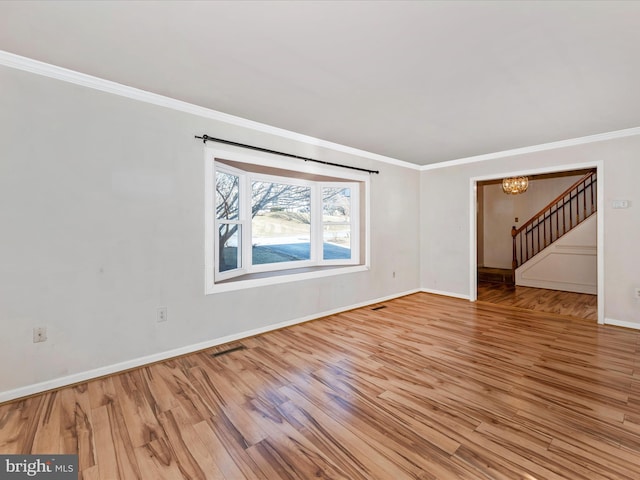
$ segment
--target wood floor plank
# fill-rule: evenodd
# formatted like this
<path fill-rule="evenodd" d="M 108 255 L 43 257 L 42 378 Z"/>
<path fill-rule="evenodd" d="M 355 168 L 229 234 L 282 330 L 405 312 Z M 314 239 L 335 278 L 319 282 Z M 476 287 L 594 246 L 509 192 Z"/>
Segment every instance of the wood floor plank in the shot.
<path fill-rule="evenodd" d="M 23 454 L 31 451 L 32 436 L 35 435 L 36 427 L 32 425 L 36 421 L 36 415 L 30 411 L 33 404 L 38 404 L 42 402 L 45 396 L 43 395 L 24 399 L 6 404 L 0 408 L 0 452 L 7 454 Z"/>
<path fill-rule="evenodd" d="M 92 410 L 92 417 L 96 417 L 94 430 L 95 440 L 97 447 L 97 455 L 100 474 L 100 478 L 105 479 L 135 480 L 144 478 L 139 469 L 124 417 L 118 403 L 115 402 Z"/>
<path fill-rule="evenodd" d="M 222 478 L 230 480 L 238 479 L 259 480 L 266 478 L 260 469 L 253 468 L 256 463 L 247 461 L 249 458 L 246 449 L 227 448 L 224 442 L 219 438 L 210 422 L 204 421 L 194 425 L 194 430 L 203 443 L 207 448 L 216 466 L 223 476 Z"/>
<path fill-rule="evenodd" d="M 528 292 L 510 300 L 514 306 L 461 300 L 421 293 L 338 314 L 85 383 L 0 405 L 0 453 L 78 453 L 81 478 L 88 480 L 183 479 L 250 480 L 305 479 L 314 478 L 359 480 L 452 479 L 525 479 L 626 480 L 640 478 L 640 331 L 603 325 L 576 316 L 579 311 L 558 294 Z"/>
<path fill-rule="evenodd" d="M 334 441 L 348 445 L 350 450 L 354 450 L 359 458 L 367 459 L 368 467 L 367 476 L 372 479 L 399 478 L 413 478 L 416 474 L 417 468 L 403 457 L 394 452 L 386 449 L 379 439 L 370 438 L 363 432 L 354 432 L 349 428 L 350 424 L 343 419 L 336 419 L 338 412 L 327 412 L 325 404 L 319 406 L 313 402 L 314 398 L 309 398 L 307 392 L 301 392 L 289 387 L 283 387 L 287 394 L 297 406 L 302 409 L 309 419 L 313 419 L 324 431 L 330 431 Z"/>
<path fill-rule="evenodd" d="M 120 469 L 117 458 L 115 445 L 116 441 L 113 437 L 113 433 L 110 426 L 109 414 L 107 410 L 107 406 L 102 406 L 92 410 L 92 416 L 94 424 L 95 438 L 96 444 L 100 446 L 97 452 L 97 457 L 99 468 L 99 479 L 111 479 L 116 480 L 121 478 L 119 473 Z"/>
<path fill-rule="evenodd" d="M 181 411 L 180 407 L 173 408 L 175 409 L 160 413 L 159 417 L 167 442 L 169 453 L 169 463 L 175 464 L 181 473 L 182 477 L 197 480 L 203 480 L 211 478 L 215 478 L 214 473 L 216 473 L 205 467 L 211 462 L 211 458 L 207 455 L 206 450 L 201 449 L 191 422 L 188 416 Z"/>
<path fill-rule="evenodd" d="M 156 407 L 155 402 L 149 402 L 149 397 L 143 392 L 134 387 L 132 382 L 122 381 L 135 375 L 128 375 L 126 376 L 117 376 L 113 381 L 113 387 L 118 408 L 122 411 L 122 415 L 126 420 L 128 436 L 133 447 L 141 447 L 163 436 L 163 433 L 157 416 L 161 413 Z M 113 401 L 107 404 L 109 407 L 115 403 Z M 138 375 L 138 379 L 142 378 Z"/>
<path fill-rule="evenodd" d="M 297 460 L 305 464 L 293 469 L 298 473 L 303 472 L 302 478 L 339 478 L 354 479 L 359 478 L 360 474 L 339 458 L 329 458 L 319 446 L 323 440 L 302 425 L 293 413 L 295 408 L 291 402 L 272 404 L 265 403 L 261 398 L 252 399 L 247 407 L 253 414 L 254 421 L 262 426 L 263 430 L 271 432 L 268 438 L 260 442 L 258 451 L 268 453 L 268 458 L 274 458 L 270 452 L 274 444 L 286 449 L 287 455 L 280 457 L 283 461 L 289 458 L 289 462 Z M 278 464 L 282 466 L 280 460 Z M 252 450 L 251 446 L 248 451 Z"/>
<path fill-rule="evenodd" d="M 97 465 L 97 459 L 96 455 L 91 404 L 87 383 L 60 390 L 61 413 L 60 436 L 61 442 L 60 451 L 69 454 L 79 453 L 78 466 L 80 471 L 88 471 Z M 86 476 L 91 476 L 88 472 Z"/>
<path fill-rule="evenodd" d="M 134 448 L 134 456 L 141 472 L 144 472 L 144 478 L 151 478 L 161 480 L 186 479 L 190 477 L 184 476 L 177 463 L 171 453 L 171 448 L 166 439 L 162 437 L 152 441 L 143 446 Z"/>
<path fill-rule="evenodd" d="M 626 479 L 630 480 L 639 478 L 640 474 L 638 466 L 637 456 L 631 461 L 612 456 L 607 453 L 600 450 L 588 449 L 581 448 L 584 447 L 575 443 L 554 439 L 550 447 L 549 452 L 560 461 L 568 457 L 573 458 L 575 464 L 583 467 L 584 474 L 586 479 L 597 478 L 613 478 Z M 575 466 L 573 470 L 575 473 Z"/>
<path fill-rule="evenodd" d="M 597 321 L 597 296 L 595 295 L 544 289 L 479 281 L 477 291 L 477 299 L 481 301 L 547 313 L 552 313 Z"/>
<path fill-rule="evenodd" d="M 567 480 L 566 472 L 558 472 L 555 465 L 545 459 L 543 453 L 503 438 L 476 431 L 467 440 L 465 446 L 472 447 L 475 452 L 494 465 L 496 469 L 503 472 L 509 478 L 542 478 L 548 480 Z"/>
<path fill-rule="evenodd" d="M 46 397 L 44 402 L 40 406 L 37 413 L 37 429 L 34 435 L 30 453 L 47 452 L 56 452 L 61 451 L 61 424 L 62 418 L 60 397 L 62 392 L 55 392 Z"/>
<path fill-rule="evenodd" d="M 80 473 L 79 480 L 100 480 L 100 471 L 98 465 L 94 465 L 94 466 L 83 468 Z"/>
<path fill-rule="evenodd" d="M 321 455 L 319 455 L 316 449 L 300 443 L 290 436 L 280 434 L 276 434 L 253 445 L 247 451 L 254 459 L 268 478 L 289 478 L 299 480 L 314 478 L 342 480 L 351 480 L 345 475 L 339 471 Z"/>
<path fill-rule="evenodd" d="M 345 473 L 350 480 L 367 480 L 371 478 L 367 459 L 357 456 L 355 452 L 350 451 L 348 447 L 336 439 L 332 432 L 326 429 L 302 408 L 290 401 L 277 405 L 277 411 L 290 427 L 296 430 L 316 447 L 320 451 L 335 464 L 340 471 Z"/>

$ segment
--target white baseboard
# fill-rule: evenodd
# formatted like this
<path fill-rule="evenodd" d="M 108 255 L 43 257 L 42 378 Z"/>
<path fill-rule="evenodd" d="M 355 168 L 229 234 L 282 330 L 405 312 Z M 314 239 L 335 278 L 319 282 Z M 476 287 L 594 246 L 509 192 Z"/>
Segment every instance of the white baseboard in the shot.
<path fill-rule="evenodd" d="M 460 294 L 451 292 L 437 290 L 422 288 L 419 291 L 426 293 L 434 294 L 439 295 L 457 298 L 468 300 L 471 299 L 469 295 Z"/>
<path fill-rule="evenodd" d="M 640 329 L 640 323 L 626 321 L 608 318 L 604 318 L 604 324 L 634 329 Z"/>
<path fill-rule="evenodd" d="M 594 295 L 598 293 L 596 284 L 591 285 L 566 282 L 559 282 L 547 280 L 526 279 L 522 280 L 516 278 L 516 285 L 520 286 L 545 289 Z"/>
<path fill-rule="evenodd" d="M 356 304 L 342 307 L 296 319 L 238 333 L 146 356 L 66 376 L 53 379 L 3 392 L 0 392 L 0 403 L 6 402 L 75 384 L 85 382 L 97 378 L 118 373 L 124 371 L 213 347 L 219 345 L 239 340 L 275 330 L 351 310 L 386 301 L 419 292 L 419 288 L 412 290 L 370 300 Z"/>

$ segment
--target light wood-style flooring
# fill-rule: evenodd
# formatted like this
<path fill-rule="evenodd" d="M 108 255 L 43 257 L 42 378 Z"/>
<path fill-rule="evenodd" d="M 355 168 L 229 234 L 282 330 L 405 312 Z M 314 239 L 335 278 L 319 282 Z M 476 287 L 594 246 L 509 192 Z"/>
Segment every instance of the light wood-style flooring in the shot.
<path fill-rule="evenodd" d="M 599 325 L 592 321 L 420 293 L 372 306 L 354 310 L 109 377 L 0 405 L 0 453 L 78 453 L 82 479 L 229 479 L 338 479 L 361 480 L 445 479 L 630 479 L 640 479 L 640 331 Z"/>
<path fill-rule="evenodd" d="M 479 301 L 515 307 L 524 309 L 575 317 L 589 320 L 597 321 L 597 295 L 585 294 L 512 285 L 478 281 L 477 300 Z"/>

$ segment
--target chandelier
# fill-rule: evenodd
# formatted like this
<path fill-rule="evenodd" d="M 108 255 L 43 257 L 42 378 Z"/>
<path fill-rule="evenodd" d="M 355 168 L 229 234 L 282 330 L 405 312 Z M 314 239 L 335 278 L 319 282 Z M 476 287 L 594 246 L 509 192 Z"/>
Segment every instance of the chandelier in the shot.
<path fill-rule="evenodd" d="M 502 188 L 505 194 L 518 194 L 522 193 L 526 191 L 528 187 L 528 177 L 524 176 L 514 177 L 504 178 L 502 184 Z"/>

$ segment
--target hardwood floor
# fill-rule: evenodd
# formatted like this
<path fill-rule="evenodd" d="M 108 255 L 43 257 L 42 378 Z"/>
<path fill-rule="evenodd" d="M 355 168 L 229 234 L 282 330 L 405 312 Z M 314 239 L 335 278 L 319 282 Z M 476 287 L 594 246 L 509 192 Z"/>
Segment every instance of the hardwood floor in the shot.
<path fill-rule="evenodd" d="M 597 321 L 597 295 L 593 295 L 511 285 L 487 282 L 478 282 L 477 297 L 478 301 L 486 302 L 549 313 L 571 316 L 588 320 Z"/>
<path fill-rule="evenodd" d="M 358 309 L 102 379 L 0 405 L 0 453 L 78 453 L 82 479 L 347 479 L 351 480 L 454 479 L 640 479 L 640 331 L 600 325 L 590 321 L 426 294 L 415 294 L 374 306 Z"/>

